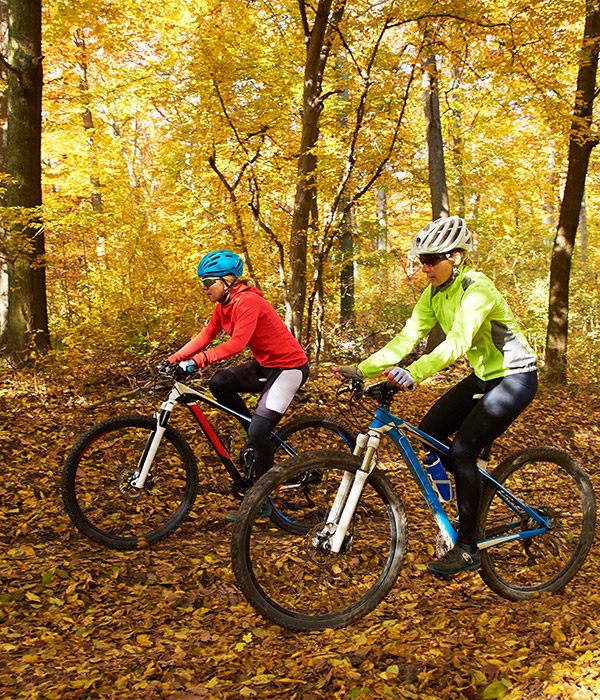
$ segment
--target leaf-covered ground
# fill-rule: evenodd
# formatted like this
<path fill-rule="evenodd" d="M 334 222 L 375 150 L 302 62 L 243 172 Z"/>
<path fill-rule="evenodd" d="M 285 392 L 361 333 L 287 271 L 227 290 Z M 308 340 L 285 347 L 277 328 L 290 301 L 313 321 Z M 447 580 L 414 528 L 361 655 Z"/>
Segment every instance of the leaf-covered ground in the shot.
<path fill-rule="evenodd" d="M 433 553 L 434 529 L 400 470 L 394 478 L 405 495 L 410 531 L 409 550 L 402 574 L 388 599 L 367 617 L 346 629 L 302 634 L 285 631 L 258 616 L 236 589 L 229 563 L 229 525 L 224 515 L 236 505 L 209 459 L 192 517 L 178 533 L 153 548 L 124 554 L 103 549 L 77 534 L 61 507 L 59 482 L 63 461 L 77 434 L 103 417 L 137 408 L 149 412 L 152 401 L 135 399 L 89 408 L 79 397 L 81 390 L 36 378 L 2 384 L 0 431 L 0 500 L 2 517 L 0 563 L 0 697 L 14 700 L 124 698 L 191 700 L 198 698 L 269 698 L 313 700 L 351 698 L 487 699 L 590 699 L 600 697 L 599 582 L 600 553 L 596 539 L 591 555 L 578 576 L 561 593 L 522 603 L 508 602 L 488 590 L 476 573 L 443 583 L 431 578 L 424 567 Z M 542 388 L 535 402 L 497 445 L 499 453 L 532 443 L 561 445 L 582 460 L 592 477 L 598 495 L 600 483 L 599 395 Z M 444 387 L 434 382 L 396 400 L 396 408 L 404 407 L 406 417 L 416 421 Z M 326 377 L 313 381 L 295 412 L 332 410 L 333 391 Z M 86 394 L 93 401 L 119 391 L 106 385 Z"/>

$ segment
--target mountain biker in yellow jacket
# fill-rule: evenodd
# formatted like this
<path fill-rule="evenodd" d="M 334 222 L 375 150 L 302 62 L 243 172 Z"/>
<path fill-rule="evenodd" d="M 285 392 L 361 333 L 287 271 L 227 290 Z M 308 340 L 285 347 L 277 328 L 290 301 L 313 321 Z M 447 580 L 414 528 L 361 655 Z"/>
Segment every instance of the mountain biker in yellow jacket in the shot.
<path fill-rule="evenodd" d="M 476 540 L 476 530 L 482 486 L 477 467 L 477 457 L 485 447 L 502 434 L 532 400 L 537 390 L 536 358 L 506 302 L 489 278 L 463 263 L 472 245 L 472 238 L 463 219 L 454 216 L 439 219 L 429 224 L 416 235 L 409 255 L 419 258 L 430 284 L 422 294 L 404 328 L 388 344 L 355 367 L 336 367 L 333 373 L 342 380 L 352 376 L 373 377 L 383 372 L 389 383 L 407 389 L 447 367 L 465 354 L 474 372 L 451 389 L 434 404 L 420 423 L 420 429 L 450 446 L 450 457 L 442 460 L 447 471 L 453 474 L 455 480 L 459 518 L 457 541 L 450 551 L 427 566 L 436 575 L 446 576 L 479 568 L 480 560 Z M 434 349 L 403 368 L 397 366 L 431 330 L 438 321 L 446 338 Z"/>

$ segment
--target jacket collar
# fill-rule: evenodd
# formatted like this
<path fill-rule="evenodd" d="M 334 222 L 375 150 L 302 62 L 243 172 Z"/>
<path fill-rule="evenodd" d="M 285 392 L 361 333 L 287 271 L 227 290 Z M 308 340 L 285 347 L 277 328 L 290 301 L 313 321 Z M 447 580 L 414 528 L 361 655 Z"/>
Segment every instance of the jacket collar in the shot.
<path fill-rule="evenodd" d="M 451 277 L 443 284 L 438 286 L 432 286 L 432 292 L 431 294 L 432 298 L 438 293 L 448 291 L 454 284 L 457 280 L 462 279 L 463 275 L 466 270 L 466 266 L 462 265 L 459 267 L 454 267 Z"/>
<path fill-rule="evenodd" d="M 228 288 L 224 296 L 217 302 L 224 306 L 225 306 L 231 302 L 235 297 L 242 293 L 250 290 L 251 288 L 240 282 L 238 282 L 233 285 L 235 286 Z"/>

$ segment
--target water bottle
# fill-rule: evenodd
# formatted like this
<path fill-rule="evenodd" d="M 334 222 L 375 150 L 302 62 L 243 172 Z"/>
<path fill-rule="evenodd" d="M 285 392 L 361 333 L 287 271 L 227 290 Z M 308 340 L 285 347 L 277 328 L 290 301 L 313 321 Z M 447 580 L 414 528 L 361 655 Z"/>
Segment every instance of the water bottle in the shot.
<path fill-rule="evenodd" d="M 447 502 L 453 499 L 454 493 L 451 482 L 445 470 L 437 453 L 433 452 L 428 452 L 423 459 L 423 464 L 435 490 L 441 502 Z"/>

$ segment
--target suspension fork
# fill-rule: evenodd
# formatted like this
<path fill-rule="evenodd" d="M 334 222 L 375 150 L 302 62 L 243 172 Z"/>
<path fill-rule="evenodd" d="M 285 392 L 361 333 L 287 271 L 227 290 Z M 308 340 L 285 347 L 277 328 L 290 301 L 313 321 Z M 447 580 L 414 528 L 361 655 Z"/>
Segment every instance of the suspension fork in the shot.
<path fill-rule="evenodd" d="M 180 391 L 175 386 L 168 397 L 162 404 L 159 412 L 154 414 L 156 421 L 156 427 L 154 432 L 148 439 L 137 466 L 137 475 L 131 485 L 135 488 L 142 489 L 144 486 L 161 441 L 167 427 L 168 421 L 173 410 L 178 396 L 180 395 Z"/>
<path fill-rule="evenodd" d="M 379 428 L 369 429 L 367 434 L 358 435 L 355 455 L 363 454 L 361 466 L 354 475 L 346 471 L 341 483 L 327 520 L 327 526 L 332 534 L 330 544 L 332 553 L 338 554 L 345 540 L 349 525 L 354 514 L 367 479 L 370 474 L 376 466 L 376 456 L 383 430 Z"/>
<path fill-rule="evenodd" d="M 341 481 L 329 514 L 327 522 L 334 524 L 338 521 L 340 514 L 347 499 L 354 477 L 350 472 L 345 472 Z M 356 456 L 362 456 L 367 446 L 369 436 L 365 433 L 362 433 L 357 436 L 356 443 L 353 453 Z"/>

